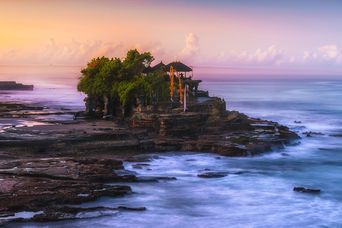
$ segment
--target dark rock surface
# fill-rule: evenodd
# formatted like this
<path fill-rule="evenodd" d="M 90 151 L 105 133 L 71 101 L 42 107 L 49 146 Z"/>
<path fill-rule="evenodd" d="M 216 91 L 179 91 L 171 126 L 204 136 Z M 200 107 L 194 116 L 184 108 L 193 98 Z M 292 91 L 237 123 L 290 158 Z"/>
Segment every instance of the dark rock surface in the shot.
<path fill-rule="evenodd" d="M 342 133 L 338 134 L 334 134 L 328 136 L 335 137 L 342 137 Z"/>
<path fill-rule="evenodd" d="M 116 214 L 120 211 L 144 211 L 147 209 L 144 207 L 138 207 L 134 208 L 122 206 L 116 208 L 102 207 L 90 207 L 92 208 L 76 207 L 64 206 L 58 207 L 50 207 L 36 213 L 30 218 L 20 218 L 6 219 L 0 220 L 0 225 L 3 225 L 9 222 L 47 222 L 59 220 L 69 220 L 76 219 L 93 218 L 103 216 Z"/>
<path fill-rule="evenodd" d="M 135 176 L 118 176 L 115 171 L 123 169 L 122 162 L 117 160 L 109 159 L 83 158 L 78 159 L 74 158 L 45 158 L 43 159 L 27 159 L 7 161 L 2 161 L 0 165 L 0 215 L 4 216 L 10 214 L 22 211 L 44 211 L 43 215 L 34 218 L 34 220 L 53 220 L 54 218 L 63 219 L 71 217 L 65 213 L 58 210 L 52 213 L 51 209 L 59 205 L 68 204 L 78 204 L 96 199 L 102 196 L 108 196 L 113 197 L 122 196 L 131 192 L 130 186 L 116 185 L 108 185 L 104 182 L 127 181 L 135 181 Z"/>
<path fill-rule="evenodd" d="M 318 194 L 322 192 L 321 191 L 320 189 L 315 189 L 300 187 L 294 187 L 293 191 L 297 192 L 306 193 Z"/>
<path fill-rule="evenodd" d="M 134 114 L 130 122 L 135 123 L 131 126 L 119 121 L 106 121 L 102 120 L 92 121 L 86 120 L 65 124 L 59 124 L 31 127 L 11 128 L 0 134 L 0 148 L 12 155 L 21 149 L 41 156 L 53 153 L 54 155 L 65 156 L 85 155 L 91 153 L 112 153 L 133 154 L 146 152 L 177 151 L 190 151 L 211 152 L 226 156 L 247 156 L 270 151 L 274 148 L 280 148 L 299 138 L 297 134 L 291 131 L 286 127 L 274 122 L 251 118 L 238 112 L 225 110 L 225 102 L 217 98 L 213 98 L 205 102 L 192 104 L 186 113 L 176 110 L 169 113 L 151 113 L 147 112 Z"/>
<path fill-rule="evenodd" d="M 229 174 L 226 172 L 222 172 L 211 171 L 207 172 L 203 172 L 198 174 L 197 176 L 201 178 L 219 178 L 227 176 Z"/>
<path fill-rule="evenodd" d="M 308 132 L 304 132 L 302 133 L 308 137 L 319 136 L 323 136 L 324 134 L 320 132 L 314 132 L 310 131 Z"/>
<path fill-rule="evenodd" d="M 65 219 L 72 219 L 78 217 L 81 209 L 66 208 L 65 204 L 77 204 L 96 199 L 102 196 L 122 196 L 131 192 L 129 185 L 115 185 L 115 182 L 125 183 L 132 182 L 153 182 L 177 180 L 173 177 L 137 177 L 135 172 L 125 170 L 122 161 L 138 162 L 132 167 L 136 169 L 148 168 L 147 162 L 154 158 L 151 152 L 182 151 L 209 152 L 215 153 L 225 156 L 248 156 L 270 151 L 274 148 L 280 148 L 298 139 L 298 135 L 287 128 L 274 122 L 251 118 L 241 113 L 233 111 L 226 111 L 226 105 L 224 101 L 218 98 L 209 98 L 205 101 L 191 104 L 186 113 L 176 109 L 166 113 L 161 110 L 157 112 L 147 112 L 135 113 L 131 120 L 129 125 L 121 120 L 76 120 L 72 122 L 55 122 L 44 125 L 29 127 L 11 127 L 0 131 L 0 217 L 10 218 L 14 213 L 23 211 L 42 212 L 33 216 L 32 221 L 45 221 Z M 35 110 L 42 115 L 56 114 L 56 112 L 50 112 L 44 107 L 15 104 L 0 104 L 0 118 L 7 118 L 31 120 Z M 229 174 L 224 172 L 204 171 L 197 176 L 204 178 L 224 177 Z M 93 208 L 83 212 L 92 214 L 92 210 L 97 210 L 99 214 L 113 213 L 126 208 Z"/>

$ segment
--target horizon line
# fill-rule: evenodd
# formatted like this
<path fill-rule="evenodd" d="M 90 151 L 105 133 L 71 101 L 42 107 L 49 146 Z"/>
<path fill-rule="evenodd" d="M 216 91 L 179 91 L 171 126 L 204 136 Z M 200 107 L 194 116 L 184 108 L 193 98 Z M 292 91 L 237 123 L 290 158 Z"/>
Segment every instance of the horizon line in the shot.
<path fill-rule="evenodd" d="M 287 73 L 264 72 L 266 73 L 255 72 L 255 73 L 251 72 L 241 73 L 227 73 L 228 75 L 251 76 L 297 76 L 295 75 L 306 76 L 342 76 L 342 72 L 320 72 L 319 74 L 303 72 L 306 69 L 296 68 L 297 69 L 291 68 L 281 68 L 283 69 L 260 66 L 232 66 L 224 65 L 226 66 L 203 65 L 189 65 L 194 71 L 197 68 L 218 69 L 229 70 L 229 69 L 236 70 L 268 70 L 272 71 L 277 70 L 291 71 Z M 77 67 L 81 68 L 86 66 L 82 65 L 74 64 L 76 65 L 64 64 L 0 64 L 0 67 L 56 67 Z M 201 73 L 199 74 L 206 75 L 210 73 Z M 294 71 L 303 71 L 301 72 L 292 72 Z"/>

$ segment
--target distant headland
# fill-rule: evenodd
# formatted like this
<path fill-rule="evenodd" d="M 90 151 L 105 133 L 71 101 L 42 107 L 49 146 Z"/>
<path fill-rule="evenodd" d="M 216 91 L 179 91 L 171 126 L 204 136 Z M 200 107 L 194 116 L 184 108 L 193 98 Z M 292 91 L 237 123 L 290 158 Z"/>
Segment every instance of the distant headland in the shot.
<path fill-rule="evenodd" d="M 34 88 L 34 86 L 32 85 L 25 85 L 21 83 L 17 83 L 16 81 L 0 81 L 0 90 L 33 90 Z"/>

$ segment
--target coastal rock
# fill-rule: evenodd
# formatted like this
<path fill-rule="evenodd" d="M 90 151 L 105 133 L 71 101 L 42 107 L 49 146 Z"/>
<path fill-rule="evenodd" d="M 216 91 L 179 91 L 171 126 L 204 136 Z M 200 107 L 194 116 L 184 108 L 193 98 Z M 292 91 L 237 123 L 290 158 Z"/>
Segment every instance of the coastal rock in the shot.
<path fill-rule="evenodd" d="M 159 182 L 160 180 L 167 181 L 177 180 L 177 178 L 175 177 L 159 176 L 138 176 L 136 180 L 136 182 Z"/>
<path fill-rule="evenodd" d="M 96 199 L 102 196 L 118 197 L 131 193 L 131 187 L 124 185 L 109 185 L 105 183 L 126 182 L 152 182 L 176 180 L 176 177 L 143 176 L 137 177 L 135 172 L 125 170 L 122 161 L 138 162 L 131 167 L 138 169 L 147 166 L 144 162 L 150 162 L 154 157 L 145 153 L 169 151 L 184 151 L 209 152 L 225 156 L 249 156 L 263 153 L 290 143 L 300 137 L 286 127 L 274 122 L 251 118 L 241 113 L 233 111 L 226 111 L 226 103 L 221 99 L 208 97 L 202 102 L 189 103 L 189 111 L 184 113 L 180 110 L 159 109 L 154 113 L 137 113 L 133 126 L 121 120 L 79 120 L 71 122 L 55 122 L 40 126 L 8 128 L 0 132 L 0 209 L 0 213 L 4 216 L 23 211 L 44 212 L 36 215 L 35 219 L 41 221 L 76 218 L 81 212 L 76 209 L 60 209 L 65 204 L 78 204 Z M 0 117 L 22 115 L 26 118 L 33 118 L 25 114 L 25 109 L 30 108 L 22 105 L 12 104 L 5 108 L 0 105 Z M 218 178 L 226 176 L 229 172 L 203 171 L 197 175 L 201 178 Z M 116 210 L 97 208 L 100 213 L 116 213 Z M 52 111 L 48 113 L 44 110 L 36 109 L 47 115 L 56 114 Z M 91 214 L 96 213 L 92 210 L 83 212 Z"/>
<path fill-rule="evenodd" d="M 150 165 L 145 163 L 142 163 L 138 164 L 134 164 L 133 163 L 132 168 L 137 169 L 144 169 L 142 168 L 146 167 Z"/>
<path fill-rule="evenodd" d="M 335 137 L 342 137 L 342 133 L 340 134 L 334 134 L 328 136 Z"/>
<path fill-rule="evenodd" d="M 134 125 L 128 126 L 118 121 L 106 121 L 102 120 L 84 121 L 60 125 L 44 126 L 37 126 L 30 128 L 17 128 L 0 134 L 1 143 L 0 148 L 9 151 L 25 150 L 29 153 L 34 153 L 39 155 L 52 153 L 65 156 L 86 155 L 93 153 L 101 153 L 130 154 L 134 156 L 125 156 L 125 161 L 146 162 L 151 159 L 146 155 L 136 156 L 137 153 L 159 151 L 190 151 L 211 152 L 226 156 L 248 156 L 270 151 L 274 148 L 281 148 L 299 138 L 297 134 L 274 122 L 251 118 L 239 112 L 225 110 L 225 102 L 218 98 L 207 98 L 205 102 L 189 103 L 189 112 L 178 111 L 166 113 L 161 111 L 153 114 L 148 112 L 135 113 L 132 118 Z"/>
<path fill-rule="evenodd" d="M 318 194 L 322 191 L 319 189 L 315 189 L 300 187 L 295 187 L 294 186 L 293 191 L 297 192 L 306 193 Z"/>
<path fill-rule="evenodd" d="M 132 192 L 129 186 L 116 185 L 110 186 L 103 183 L 109 181 L 135 181 L 136 177 L 132 175 L 128 178 L 115 173 L 123 169 L 122 162 L 117 160 L 110 159 L 88 158 L 79 159 L 73 158 L 45 158 L 43 159 L 24 159 L 12 161 L 2 161 L 0 165 L 0 212 L 5 213 L 11 213 L 21 211 L 38 211 L 44 208 L 48 208 L 52 206 L 64 204 L 77 204 L 95 199 L 102 196 L 108 196 L 115 197 L 124 195 Z"/>
<path fill-rule="evenodd" d="M 203 172 L 197 175 L 198 177 L 203 178 L 221 178 L 226 176 L 229 174 L 226 172 L 219 172 L 212 171 L 208 172 Z"/>
<path fill-rule="evenodd" d="M 306 137 L 321 136 L 325 135 L 324 134 L 320 132 L 315 132 L 310 131 L 306 132 L 301 133 L 307 136 Z"/>
<path fill-rule="evenodd" d="M 92 218 L 104 216 L 113 215 L 121 211 L 144 211 L 147 209 L 144 207 L 132 207 L 120 206 L 116 208 L 104 207 L 94 207 L 86 208 L 84 207 L 54 206 L 45 209 L 41 211 L 32 213 L 32 217 L 26 218 L 18 218 L 14 217 L 13 218 L 14 214 L 10 214 L 2 217 L 0 225 L 4 225 L 10 222 L 47 222 L 65 220 Z"/>

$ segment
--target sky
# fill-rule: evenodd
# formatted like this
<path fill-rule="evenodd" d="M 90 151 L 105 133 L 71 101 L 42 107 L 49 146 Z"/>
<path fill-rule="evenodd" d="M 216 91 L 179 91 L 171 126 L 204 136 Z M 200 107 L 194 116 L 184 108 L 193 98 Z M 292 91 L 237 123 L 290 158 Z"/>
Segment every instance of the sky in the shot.
<path fill-rule="evenodd" d="M 195 72 L 204 75 L 214 74 L 218 77 L 263 75 L 278 76 L 285 75 L 304 78 L 316 75 L 342 79 L 342 0 L 238 0 L 171 0 L 22 0 L 0 0 L 0 67 L 35 66 L 84 66 L 91 58 L 104 55 L 110 57 L 123 57 L 129 49 L 136 48 L 140 51 L 150 51 L 156 59 L 154 64 L 160 62 L 181 61 L 193 67 Z"/>

